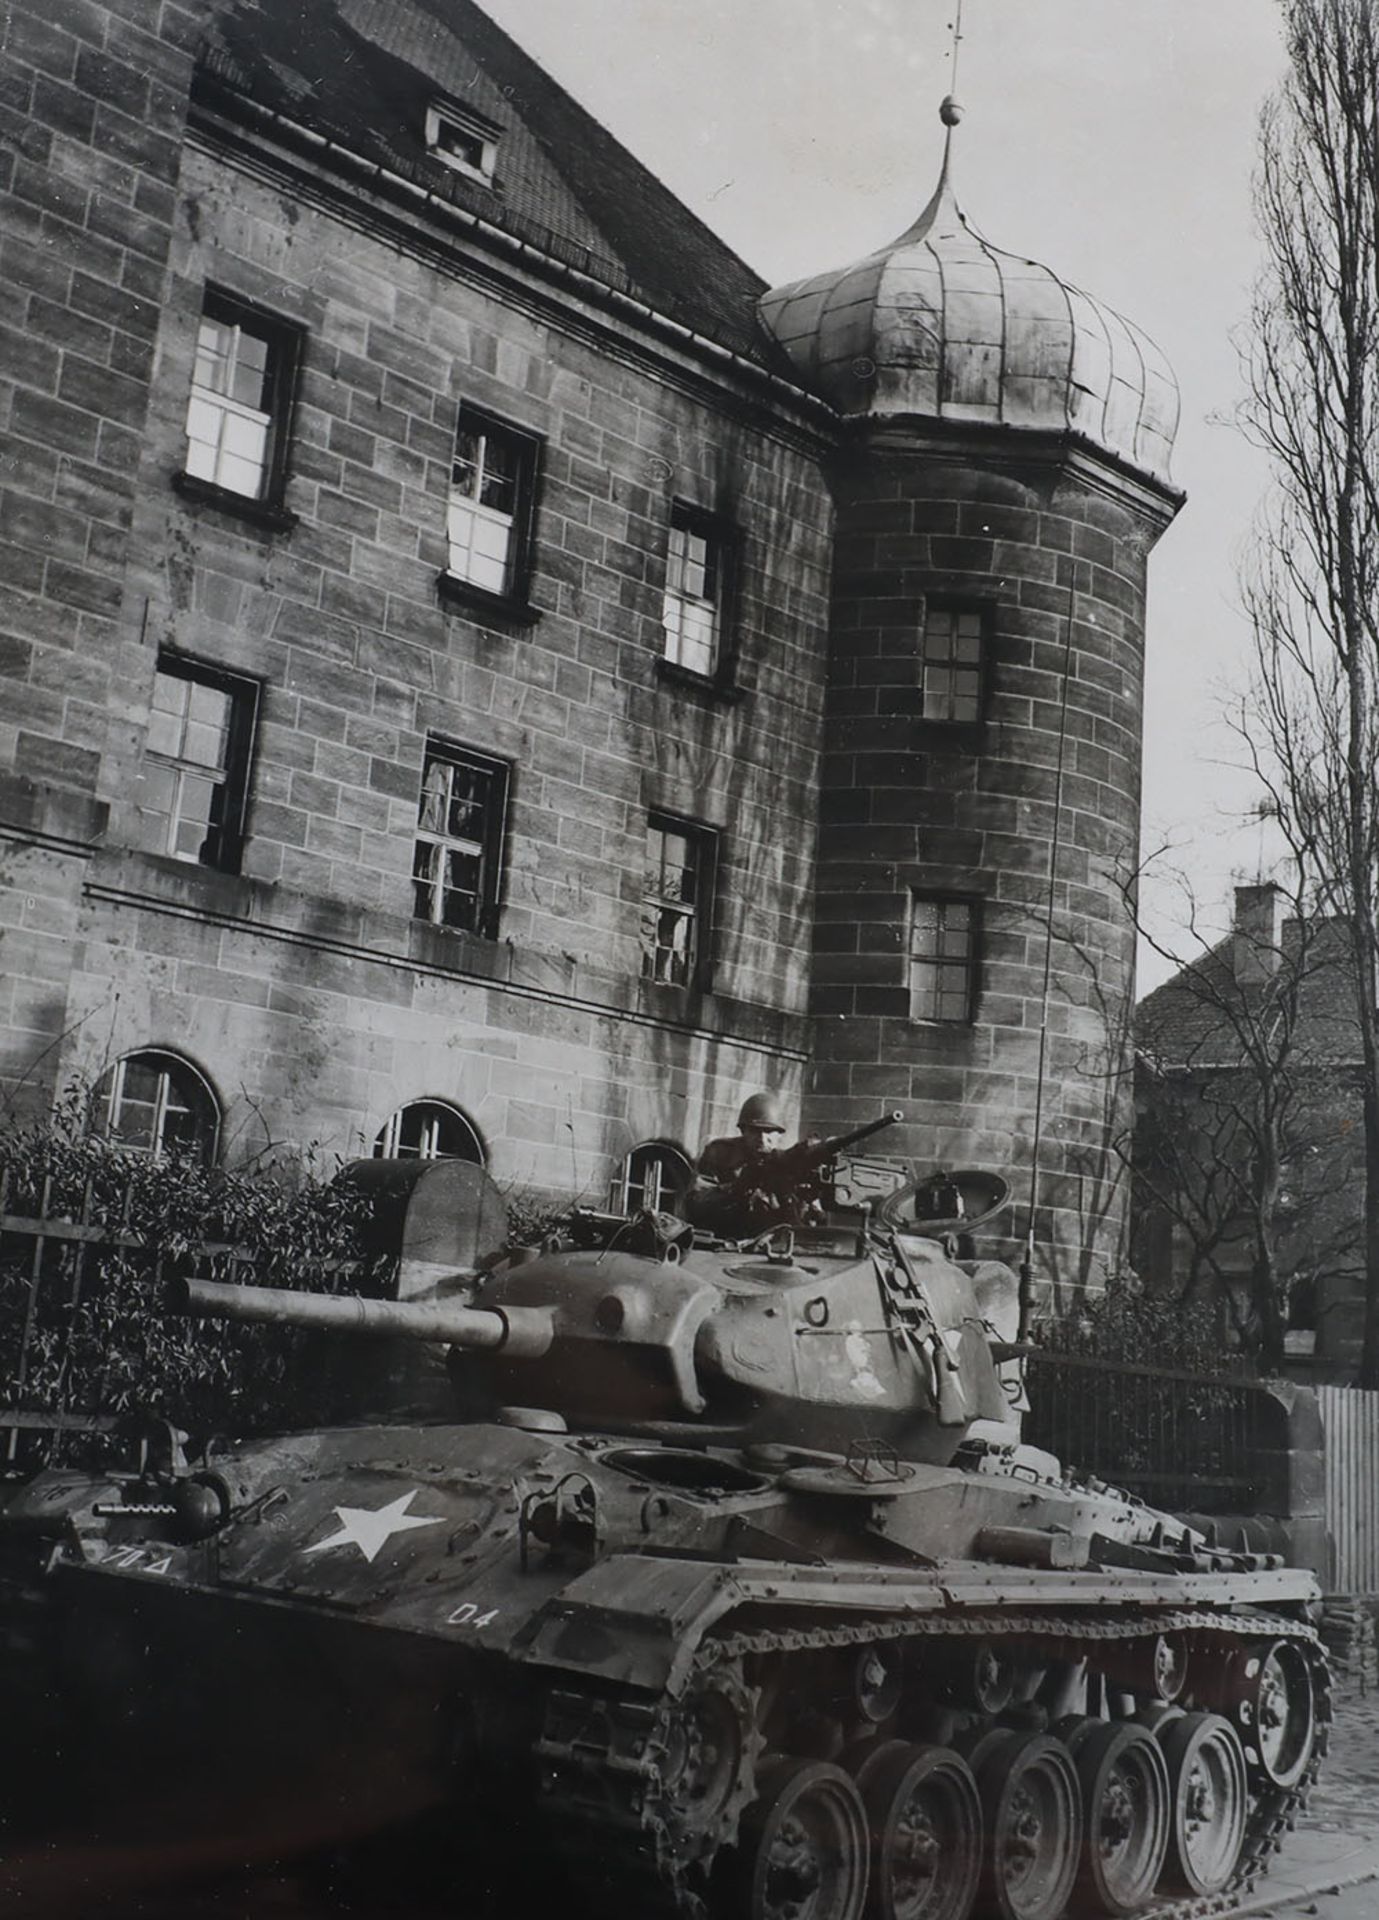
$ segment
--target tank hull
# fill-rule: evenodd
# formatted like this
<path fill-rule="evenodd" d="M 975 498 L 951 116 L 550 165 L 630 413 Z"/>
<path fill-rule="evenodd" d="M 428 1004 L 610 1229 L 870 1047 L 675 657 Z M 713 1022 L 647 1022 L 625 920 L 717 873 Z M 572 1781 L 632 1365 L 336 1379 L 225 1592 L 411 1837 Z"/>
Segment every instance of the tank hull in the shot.
<path fill-rule="evenodd" d="M 1019 1874 L 989 1836 L 1022 1766 L 1073 1809 L 1044 1839 L 1049 1914 L 1063 1911 L 1088 1863 L 1075 1752 L 1114 1733 L 1139 1759 L 1188 1722 L 1240 1792 L 1223 1887 L 1263 1866 L 1315 1772 L 1325 1743 L 1326 1670 L 1306 1619 L 1311 1577 L 1248 1557 L 1213 1554 L 1129 1500 L 995 1450 L 954 1467 L 902 1461 L 884 1449 L 831 1457 L 779 1445 L 693 1446 L 652 1436 L 484 1423 L 333 1430 L 236 1447 L 214 1460 L 228 1515 L 205 1539 L 182 1539 L 143 1482 L 40 1475 L 12 1504 L 1 1534 L 13 1652 L 3 1682 L 34 1799 L 27 1834 L 36 1844 L 55 1781 L 66 1805 L 104 1810 L 81 1838 L 115 1883 L 350 1845 L 382 1830 L 443 1830 L 498 1912 L 535 1856 L 565 1895 L 669 1920 L 776 1915 L 780 1796 L 886 1823 L 876 1795 L 901 1763 L 933 1772 L 973 1807 L 971 1902 L 1009 1896 L 986 1882 Z M 1284 1679 L 1285 1729 L 1261 1734 L 1262 1670 Z M 1158 1866 L 1129 1912 L 1185 1903 Z M 863 1877 L 892 1875 L 900 1852 L 871 1833 Z M 41 1859 L 20 1841 L 6 1871 Z"/>

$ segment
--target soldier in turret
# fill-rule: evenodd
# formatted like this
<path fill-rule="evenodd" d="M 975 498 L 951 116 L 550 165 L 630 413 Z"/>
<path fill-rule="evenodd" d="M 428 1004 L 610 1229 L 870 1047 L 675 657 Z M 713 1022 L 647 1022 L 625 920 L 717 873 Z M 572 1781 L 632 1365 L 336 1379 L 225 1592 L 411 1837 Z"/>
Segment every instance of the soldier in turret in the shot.
<path fill-rule="evenodd" d="M 759 1230 L 780 1217 L 780 1199 L 771 1186 L 771 1162 L 781 1147 L 786 1128 L 777 1096 L 764 1090 L 747 1097 L 738 1113 L 738 1134 L 709 1140 L 699 1157 L 696 1182 L 686 1199 L 686 1216 L 697 1226 L 731 1237 Z"/>
<path fill-rule="evenodd" d="M 786 1130 L 777 1096 L 769 1092 L 758 1092 L 745 1099 L 737 1119 L 738 1135 L 720 1137 L 707 1143 L 700 1156 L 697 1169 L 701 1178 L 722 1185 L 738 1176 L 749 1163 L 777 1151 Z"/>
<path fill-rule="evenodd" d="M 743 1238 L 780 1225 L 807 1226 L 822 1221 L 832 1193 L 831 1171 L 839 1153 L 901 1120 L 898 1111 L 828 1139 L 813 1134 L 785 1149 L 780 1138 L 786 1130 L 776 1096 L 763 1091 L 749 1096 L 738 1113 L 738 1136 L 710 1140 L 699 1157 L 697 1182 L 687 1197 L 685 1215 L 691 1224 L 727 1238 Z"/>

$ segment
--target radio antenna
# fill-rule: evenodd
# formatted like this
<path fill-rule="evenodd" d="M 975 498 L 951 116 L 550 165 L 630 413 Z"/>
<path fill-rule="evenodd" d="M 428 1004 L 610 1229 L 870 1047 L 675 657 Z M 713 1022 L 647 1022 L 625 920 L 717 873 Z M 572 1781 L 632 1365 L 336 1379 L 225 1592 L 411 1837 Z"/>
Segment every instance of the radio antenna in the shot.
<path fill-rule="evenodd" d="M 1019 1273 L 1019 1341 L 1025 1341 L 1031 1316 L 1035 1227 L 1039 1188 L 1053 952 L 1056 877 L 1062 830 L 1063 794 L 1076 590 L 1074 561 L 1068 585 L 1058 739 L 1054 793 L 1054 816 L 1050 843 L 1045 903 L 1046 919 L 1034 1117 L 1030 1171 L 1030 1192 L 1025 1251 Z"/>

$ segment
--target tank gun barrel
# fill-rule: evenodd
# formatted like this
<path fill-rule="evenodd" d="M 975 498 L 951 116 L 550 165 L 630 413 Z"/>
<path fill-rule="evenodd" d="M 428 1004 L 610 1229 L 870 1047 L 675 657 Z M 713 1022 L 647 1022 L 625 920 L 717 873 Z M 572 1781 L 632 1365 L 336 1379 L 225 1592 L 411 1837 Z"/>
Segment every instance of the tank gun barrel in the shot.
<path fill-rule="evenodd" d="M 305 1293 L 285 1289 L 229 1284 L 197 1279 L 181 1279 L 173 1284 L 173 1306 L 179 1311 L 208 1318 L 231 1319 L 387 1336 L 393 1335 L 469 1349 L 500 1351 L 513 1357 L 535 1358 L 545 1353 L 553 1342 L 551 1311 L 535 1307 L 473 1308 L 450 1302 L 405 1302 Z"/>

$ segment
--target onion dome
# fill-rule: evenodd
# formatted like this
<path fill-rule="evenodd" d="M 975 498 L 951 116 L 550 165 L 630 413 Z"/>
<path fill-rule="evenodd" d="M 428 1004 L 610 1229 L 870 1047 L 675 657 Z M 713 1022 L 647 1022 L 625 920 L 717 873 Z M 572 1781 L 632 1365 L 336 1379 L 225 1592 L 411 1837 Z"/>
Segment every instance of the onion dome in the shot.
<path fill-rule="evenodd" d="M 1039 264 L 994 247 L 972 228 L 956 200 L 946 152 L 938 188 L 917 221 L 895 242 L 856 264 L 768 291 L 758 305 L 762 324 L 792 362 L 800 382 L 850 418 L 922 417 L 945 423 L 982 423 L 1014 429 L 1071 432 L 1167 485 L 1179 409 L 1177 382 L 1158 347 L 1132 323 Z"/>

